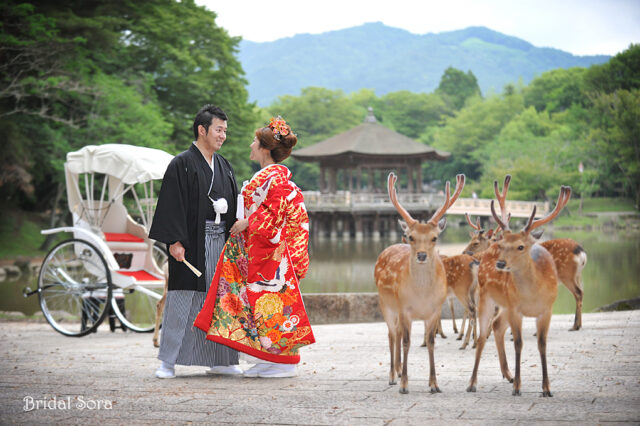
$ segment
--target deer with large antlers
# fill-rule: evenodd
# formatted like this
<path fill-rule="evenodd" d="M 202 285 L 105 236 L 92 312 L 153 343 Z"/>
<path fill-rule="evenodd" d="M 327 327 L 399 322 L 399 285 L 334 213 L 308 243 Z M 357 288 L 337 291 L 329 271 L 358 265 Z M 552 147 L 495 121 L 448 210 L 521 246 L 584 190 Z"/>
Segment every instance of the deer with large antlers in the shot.
<path fill-rule="evenodd" d="M 390 172 L 388 179 L 388 191 L 391 202 L 404 220 L 400 222 L 408 244 L 395 244 L 385 249 L 379 256 L 375 265 L 374 276 L 379 295 L 380 306 L 388 328 L 390 359 L 389 384 L 396 384 L 396 374 L 401 379 L 400 393 L 408 393 L 407 357 L 409 352 L 411 324 L 414 319 L 426 320 L 429 333 L 428 345 L 430 369 L 429 387 L 432 393 L 440 392 L 436 378 L 434 358 L 434 336 L 437 323 L 440 317 L 441 307 L 447 295 L 446 271 L 436 249 L 436 245 L 439 235 L 446 226 L 445 213 L 458 198 L 464 186 L 464 175 L 457 175 L 457 184 L 452 197 L 448 181 L 445 187 L 445 200 L 443 204 L 426 223 L 421 223 L 414 219 L 404 207 L 399 203 L 395 189 L 396 175 Z M 400 352 L 402 347 L 402 364 Z"/>
<path fill-rule="evenodd" d="M 552 239 L 540 243 L 553 257 L 559 279 L 574 296 L 576 303 L 576 310 L 574 318 L 574 323 L 570 331 L 574 331 L 579 330 L 582 326 L 581 316 L 582 311 L 583 289 L 582 272 L 587 262 L 587 253 L 579 243 L 569 238 L 564 238 L 560 239 Z M 463 253 L 476 257 L 481 253 L 488 248 L 491 243 L 495 241 L 494 236 L 497 231 L 490 230 L 485 233 L 480 226 L 478 222 L 474 225 L 467 214 L 465 214 L 468 222 L 478 232 L 472 233 L 470 242 L 463 251 Z"/>
<path fill-rule="evenodd" d="M 542 234 L 541 230 L 535 230 L 556 217 L 570 199 L 571 188 L 563 186 L 554 210 L 544 218 L 535 220 L 535 207 L 523 230 L 515 233 L 509 229 L 505 201 L 510 178 L 507 174 L 502 193 L 498 192 L 498 184 L 494 181 L 494 189 L 500 205 L 502 216 L 496 215 L 493 200 L 491 204 L 492 215 L 503 231 L 503 238 L 483 253 L 478 273 L 479 291 L 478 310 L 479 334 L 473 371 L 467 391 L 476 392 L 478 367 L 483 348 L 488 334 L 489 325 L 496 305 L 501 307 L 492 324 L 502 373 L 505 378 L 513 383 L 513 395 L 521 395 L 520 363 L 522 346 L 522 316 L 536 317 L 538 348 L 540 353 L 543 377 L 542 382 L 542 396 L 548 397 L 552 396 L 549 385 L 546 356 L 546 340 L 552 313 L 552 307 L 557 295 L 557 274 L 553 258 L 546 249 L 536 242 Z M 505 330 L 510 326 L 512 331 L 515 350 L 515 378 L 511 376 L 507 363 L 504 344 Z"/>

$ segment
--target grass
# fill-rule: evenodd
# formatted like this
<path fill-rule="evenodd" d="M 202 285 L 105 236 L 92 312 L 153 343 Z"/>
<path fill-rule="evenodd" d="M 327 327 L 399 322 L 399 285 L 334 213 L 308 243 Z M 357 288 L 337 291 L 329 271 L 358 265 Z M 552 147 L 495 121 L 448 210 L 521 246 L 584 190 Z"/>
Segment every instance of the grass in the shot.
<path fill-rule="evenodd" d="M 583 200 L 583 205 L 582 214 L 604 212 L 622 212 L 639 211 L 634 207 L 632 199 L 618 198 L 591 198 Z M 579 207 L 580 201 L 578 197 L 574 199 L 571 199 L 566 207 L 571 213 L 577 215 L 579 211 Z"/>
<path fill-rule="evenodd" d="M 39 232 L 48 227 L 48 221 L 42 214 L 22 211 L 15 209 L 6 209 L 0 218 L 0 252 L 0 259 L 8 259 L 15 258 L 19 256 L 32 257 L 44 256 L 47 252 L 39 249 L 46 237 Z"/>

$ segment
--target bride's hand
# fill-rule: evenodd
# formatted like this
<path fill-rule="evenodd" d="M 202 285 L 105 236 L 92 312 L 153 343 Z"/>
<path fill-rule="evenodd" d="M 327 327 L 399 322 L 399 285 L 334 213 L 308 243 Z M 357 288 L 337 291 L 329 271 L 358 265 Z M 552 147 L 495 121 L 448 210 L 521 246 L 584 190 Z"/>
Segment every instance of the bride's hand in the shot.
<path fill-rule="evenodd" d="M 235 222 L 230 231 L 231 234 L 236 235 L 244 231 L 248 226 L 248 219 L 243 219 Z"/>

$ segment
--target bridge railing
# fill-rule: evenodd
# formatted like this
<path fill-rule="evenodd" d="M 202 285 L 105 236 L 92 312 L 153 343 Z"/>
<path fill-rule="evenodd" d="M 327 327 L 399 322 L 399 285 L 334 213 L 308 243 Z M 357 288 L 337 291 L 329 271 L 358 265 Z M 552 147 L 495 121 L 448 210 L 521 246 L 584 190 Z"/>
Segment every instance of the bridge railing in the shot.
<path fill-rule="evenodd" d="M 368 211 L 372 210 L 382 212 L 395 210 L 386 193 L 352 193 L 348 191 L 339 191 L 334 194 L 323 194 L 318 191 L 303 191 L 305 205 L 310 212 L 331 212 Z M 444 203 L 444 195 L 432 193 L 405 193 L 398 195 L 399 202 L 409 211 L 428 211 L 435 210 Z M 447 212 L 451 214 L 461 214 L 468 213 L 472 215 L 491 216 L 490 205 L 491 199 L 469 198 L 459 198 Z M 511 201 L 507 200 L 506 207 L 513 217 L 528 217 L 531 213 L 534 204 L 537 205 L 537 216 L 545 216 L 549 211 L 549 202 Z"/>

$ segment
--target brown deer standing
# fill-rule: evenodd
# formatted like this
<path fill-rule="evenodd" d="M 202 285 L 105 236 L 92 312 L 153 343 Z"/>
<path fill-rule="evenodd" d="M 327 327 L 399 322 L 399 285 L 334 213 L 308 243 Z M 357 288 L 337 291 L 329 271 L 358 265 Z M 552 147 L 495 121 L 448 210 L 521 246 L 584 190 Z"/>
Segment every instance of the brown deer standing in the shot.
<path fill-rule="evenodd" d="M 571 239 L 565 238 L 563 239 L 553 239 L 540 243 L 553 257 L 559 279 L 573 295 L 576 301 L 576 312 L 574 318 L 574 324 L 570 331 L 579 330 L 582 326 L 581 316 L 582 312 L 583 290 L 582 272 L 587 262 L 587 254 L 580 244 Z M 496 234 L 493 230 L 489 230 L 485 235 L 480 228 L 473 225 L 467 214 L 467 222 L 479 232 L 472 234 L 472 239 L 463 252 L 475 257 L 488 248 L 491 243 L 495 241 L 492 237 Z M 464 330 L 464 321 L 462 327 Z"/>
<path fill-rule="evenodd" d="M 543 377 L 542 382 L 542 396 L 552 396 L 549 385 L 546 356 L 546 339 L 552 313 L 552 307 L 557 295 L 557 274 L 554 262 L 549 252 L 535 241 L 541 236 L 542 231 L 532 232 L 537 228 L 547 223 L 556 217 L 569 200 L 571 192 L 571 188 L 562 186 L 555 210 L 542 219 L 534 220 L 536 210 L 535 206 L 527 224 L 521 232 L 514 233 L 509 229 L 505 205 L 506 194 L 510 178 L 509 174 L 505 179 L 502 195 L 498 191 L 497 181 L 493 184 L 502 212 L 502 219 L 495 213 L 493 200 L 491 204 L 492 215 L 503 230 L 503 238 L 483 253 L 478 273 L 479 289 L 478 314 L 480 335 L 477 343 L 474 367 L 467 392 L 476 392 L 479 362 L 488 332 L 489 324 L 496 305 L 501 308 L 492 325 L 503 377 L 513 383 L 513 395 L 520 395 L 521 382 L 520 373 L 520 364 L 522 345 L 522 316 L 536 317 L 538 347 L 541 359 Z M 515 376 L 513 379 L 508 368 L 504 345 L 504 336 L 507 326 L 511 326 L 515 350 Z"/>
<path fill-rule="evenodd" d="M 571 239 L 554 239 L 539 243 L 550 253 L 554 260 L 559 280 L 563 283 L 574 296 L 576 303 L 576 310 L 574 318 L 574 324 L 570 331 L 574 331 L 579 330 L 582 326 L 582 313 L 583 291 L 582 271 L 586 265 L 587 259 L 587 254 L 580 244 Z"/>
<path fill-rule="evenodd" d="M 477 232 L 470 232 L 471 241 L 461 255 L 447 257 L 441 255 L 445 268 L 447 276 L 448 294 L 447 298 L 451 312 L 454 332 L 458 333 L 455 321 L 453 302 L 453 297 L 457 298 L 465 310 L 459 334 L 456 340 L 465 339 L 460 349 L 466 349 L 472 332 L 473 334 L 474 348 L 476 339 L 475 314 L 475 298 L 474 294 L 477 286 L 477 271 L 478 259 L 473 258 L 473 251 L 479 251 L 487 249 L 495 230 L 484 231 L 480 225 L 480 220 L 478 216 L 476 224 L 473 224 L 468 214 L 464 214 L 469 225 Z M 426 322 L 422 347 L 427 346 L 428 334 Z M 442 332 L 442 326 L 440 320 L 438 331 L 442 337 L 446 338 Z M 469 320 L 465 335 L 465 326 Z"/>
<path fill-rule="evenodd" d="M 385 249 L 379 256 L 375 265 L 374 276 L 379 295 L 380 306 L 388 328 L 390 359 L 389 384 L 396 384 L 396 373 L 401 377 L 400 393 L 408 393 L 407 359 L 410 345 L 410 332 L 413 319 L 427 320 L 429 335 L 428 345 L 430 368 L 429 386 L 432 393 L 440 392 L 436 378 L 434 358 L 434 336 L 437 323 L 440 317 L 441 307 L 447 295 L 446 273 L 441 259 L 436 250 L 436 243 L 439 235 L 446 225 L 446 220 L 442 217 L 459 196 L 464 186 L 464 175 L 457 175 L 457 184 L 452 198 L 448 181 L 446 185 L 444 204 L 438 209 L 427 223 L 419 223 L 398 202 L 395 188 L 396 176 L 392 172 L 388 178 L 388 193 L 392 203 L 405 222 L 401 224 L 409 244 L 395 244 Z M 403 351 L 402 367 L 400 367 L 400 352 L 401 346 Z"/>

